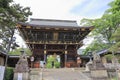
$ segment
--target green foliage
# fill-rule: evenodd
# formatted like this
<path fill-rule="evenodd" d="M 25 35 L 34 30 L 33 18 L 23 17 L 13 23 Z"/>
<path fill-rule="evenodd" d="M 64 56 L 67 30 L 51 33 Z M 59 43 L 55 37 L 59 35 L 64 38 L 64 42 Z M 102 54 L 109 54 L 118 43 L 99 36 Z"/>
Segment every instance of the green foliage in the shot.
<path fill-rule="evenodd" d="M 111 47 L 113 40 L 111 40 L 111 38 L 114 32 L 116 32 L 116 31 L 120 25 L 120 0 L 114 0 L 113 2 L 109 3 L 110 8 L 107 10 L 106 11 L 101 18 L 97 19 L 85 19 L 81 20 L 82 22 L 80 23 L 84 23 L 82 24 L 90 26 L 93 25 L 94 27 L 94 31 L 93 29 L 92 33 L 94 37 L 96 36 L 101 38 L 98 38 L 90 45 L 89 46 L 86 50 L 85 53 L 90 50 L 91 51 L 95 50 L 100 51 L 98 50 L 102 49 L 106 48 L 104 49 Z M 120 39 L 119 39 L 118 35 L 119 37 L 119 33 L 118 31 L 116 35 L 118 38 L 115 39 L 115 41 L 119 41 Z M 119 43 L 117 43 L 116 46 L 119 46 Z M 115 47 L 111 50 L 115 49 L 116 51 Z M 96 42 L 97 41 L 99 42 Z M 104 42 L 101 42 L 102 41 Z M 106 45 L 108 46 L 105 46 Z"/>
<path fill-rule="evenodd" d="M 2 48 L 3 46 L 2 50 L 3 48 L 6 52 L 8 44 L 8 41 L 13 37 L 14 33 L 12 35 L 12 31 L 13 33 L 16 27 L 16 25 L 17 23 L 22 21 L 23 22 L 27 21 L 29 15 L 32 15 L 32 12 L 30 12 L 30 8 L 28 7 L 23 7 L 19 5 L 21 4 L 17 4 L 12 1 L 14 0 L 0 0 L 0 40 L 6 38 L 8 39 L 4 41 L 3 41 L 1 45 Z"/>
<path fill-rule="evenodd" d="M 52 56 L 49 56 L 47 60 L 47 62 L 57 61 L 56 60 L 56 58 Z"/>
<path fill-rule="evenodd" d="M 87 54 L 90 50 L 91 52 L 98 51 L 105 49 L 107 49 L 108 45 L 109 44 L 101 43 L 96 42 L 98 43 L 96 43 L 94 42 L 90 44 L 86 49 L 83 54 L 87 55 Z"/>
<path fill-rule="evenodd" d="M 120 54 L 116 54 L 115 56 L 117 59 L 120 64 Z"/>
<path fill-rule="evenodd" d="M 84 18 L 80 21 L 80 25 L 85 26 L 93 26 L 95 20 L 93 19 L 88 19 Z"/>
<path fill-rule="evenodd" d="M 55 61 L 55 63 L 54 63 L 56 68 L 59 68 L 60 66 L 60 62 Z"/>
<path fill-rule="evenodd" d="M 116 51 L 114 52 L 119 51 L 120 51 L 120 33 L 119 35 L 120 31 L 120 27 L 119 26 L 113 35 L 112 34 L 111 40 L 115 41 L 115 44 L 108 50 L 112 51 Z"/>
<path fill-rule="evenodd" d="M 114 51 L 115 52 L 120 50 L 120 42 L 118 42 L 116 43 L 109 48 L 110 51 Z"/>
<path fill-rule="evenodd" d="M 14 68 L 9 67 L 8 66 L 6 70 L 5 73 L 6 71 L 5 80 L 13 80 L 13 74 L 14 76 L 13 69 Z"/>
<path fill-rule="evenodd" d="M 117 77 L 115 77 L 110 80 L 118 80 Z"/>
<path fill-rule="evenodd" d="M 89 51 L 94 52 L 95 51 L 99 51 L 109 48 L 109 43 L 108 45 L 105 41 L 105 38 L 104 40 L 102 36 L 97 36 L 99 37 L 95 37 L 93 42 L 89 45 L 88 46 L 84 52 L 85 55 L 86 53 L 86 56 Z"/>
<path fill-rule="evenodd" d="M 52 63 L 50 62 L 49 61 L 46 65 L 47 68 L 52 68 Z"/>
<path fill-rule="evenodd" d="M 119 26 L 113 35 L 112 34 L 111 40 L 113 40 L 117 42 L 119 42 L 120 40 L 120 33 L 119 35 L 120 31 L 120 27 Z"/>
<path fill-rule="evenodd" d="M 105 55 L 105 58 L 109 60 L 112 60 L 113 59 L 113 55 L 112 54 L 109 54 Z"/>
<path fill-rule="evenodd" d="M 52 62 L 54 62 L 54 66 L 55 68 L 59 68 L 60 66 L 60 62 L 57 61 L 56 57 L 52 56 L 49 56 L 47 60 L 46 68 L 47 67 L 48 68 L 52 68 Z"/>
<path fill-rule="evenodd" d="M 119 7 L 120 3 L 120 0 L 116 0 L 112 1 L 110 4 L 109 2 L 109 6 L 111 6 L 110 10 L 109 8 L 108 11 L 108 12 L 112 12 L 114 14 L 118 13 L 120 10 L 120 5 Z"/>
<path fill-rule="evenodd" d="M 33 53 L 27 48 L 22 49 L 24 48 L 19 48 L 14 50 L 13 50 L 9 52 L 9 55 L 21 55 L 21 52 L 19 51 L 24 50 L 27 55 L 31 55 Z"/>
<path fill-rule="evenodd" d="M 27 17 L 30 15 L 32 15 L 31 11 L 30 13 L 30 8 L 28 7 L 23 8 L 23 7 L 19 5 L 21 4 L 17 4 L 13 3 L 13 0 L 0 0 L 0 5 L 1 3 L 0 8 L 1 16 L 0 17 L 0 21 L 1 29 L 4 28 L 4 30 L 6 26 L 10 28 L 16 27 L 14 26 L 16 25 L 18 21 L 23 21 L 21 22 L 26 21 L 27 21 Z"/>

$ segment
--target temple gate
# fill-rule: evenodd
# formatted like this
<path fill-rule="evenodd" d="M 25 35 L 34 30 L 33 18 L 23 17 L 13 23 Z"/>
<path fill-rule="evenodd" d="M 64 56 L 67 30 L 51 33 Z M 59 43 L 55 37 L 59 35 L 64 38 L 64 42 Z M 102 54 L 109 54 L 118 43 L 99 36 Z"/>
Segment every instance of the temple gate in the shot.
<path fill-rule="evenodd" d="M 34 56 L 34 67 L 39 67 L 39 64 L 40 60 L 47 62 L 47 55 L 53 55 L 55 52 L 55 54 L 60 56 L 61 63 L 61 67 L 77 67 L 77 51 L 83 44 L 83 40 L 88 33 L 93 29 L 93 26 L 86 27 L 78 26 L 76 21 L 66 20 L 61 20 L 43 19 L 31 19 L 31 21 L 26 23 L 20 22 L 18 23 L 17 27 L 20 32 L 20 33 L 25 41 L 27 45 L 33 53 L 32 56 Z"/>

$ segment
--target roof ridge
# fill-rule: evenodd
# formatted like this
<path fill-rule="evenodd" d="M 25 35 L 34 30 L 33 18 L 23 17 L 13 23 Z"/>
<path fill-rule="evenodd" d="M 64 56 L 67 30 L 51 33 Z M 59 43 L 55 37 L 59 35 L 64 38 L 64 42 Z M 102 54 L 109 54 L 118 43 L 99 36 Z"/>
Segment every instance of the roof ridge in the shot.
<path fill-rule="evenodd" d="M 31 21 L 35 20 L 40 21 L 54 21 L 58 22 L 56 21 L 65 22 L 78 22 L 74 20 L 64 20 L 52 19 L 42 19 L 34 18 L 30 18 Z"/>

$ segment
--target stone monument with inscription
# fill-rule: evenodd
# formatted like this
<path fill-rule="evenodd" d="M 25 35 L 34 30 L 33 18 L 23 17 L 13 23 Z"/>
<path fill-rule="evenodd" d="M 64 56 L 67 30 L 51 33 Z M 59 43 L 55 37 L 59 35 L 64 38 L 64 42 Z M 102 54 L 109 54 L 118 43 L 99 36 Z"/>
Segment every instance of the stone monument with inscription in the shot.
<path fill-rule="evenodd" d="M 19 60 L 16 65 L 14 72 L 14 79 L 12 80 L 29 80 L 29 69 L 27 59 L 26 53 L 25 55 L 24 51 L 21 51 L 21 54 Z"/>
<path fill-rule="evenodd" d="M 108 76 L 107 71 L 102 62 L 100 57 L 97 53 L 93 52 L 93 63 L 91 68 L 90 69 L 91 78 L 94 80 L 108 80 Z"/>

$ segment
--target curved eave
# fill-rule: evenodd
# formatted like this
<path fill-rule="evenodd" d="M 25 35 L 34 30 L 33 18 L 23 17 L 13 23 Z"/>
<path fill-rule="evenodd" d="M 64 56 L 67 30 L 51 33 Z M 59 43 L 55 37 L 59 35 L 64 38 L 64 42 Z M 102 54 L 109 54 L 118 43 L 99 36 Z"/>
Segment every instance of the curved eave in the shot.
<path fill-rule="evenodd" d="M 77 29 L 83 29 L 83 28 L 92 30 L 94 27 L 95 26 L 68 26 L 54 25 L 39 25 L 31 24 L 27 23 L 19 22 L 17 26 L 18 27 L 24 27 L 37 28 L 65 28 L 70 29 L 70 28 L 74 29 L 72 28 Z"/>

